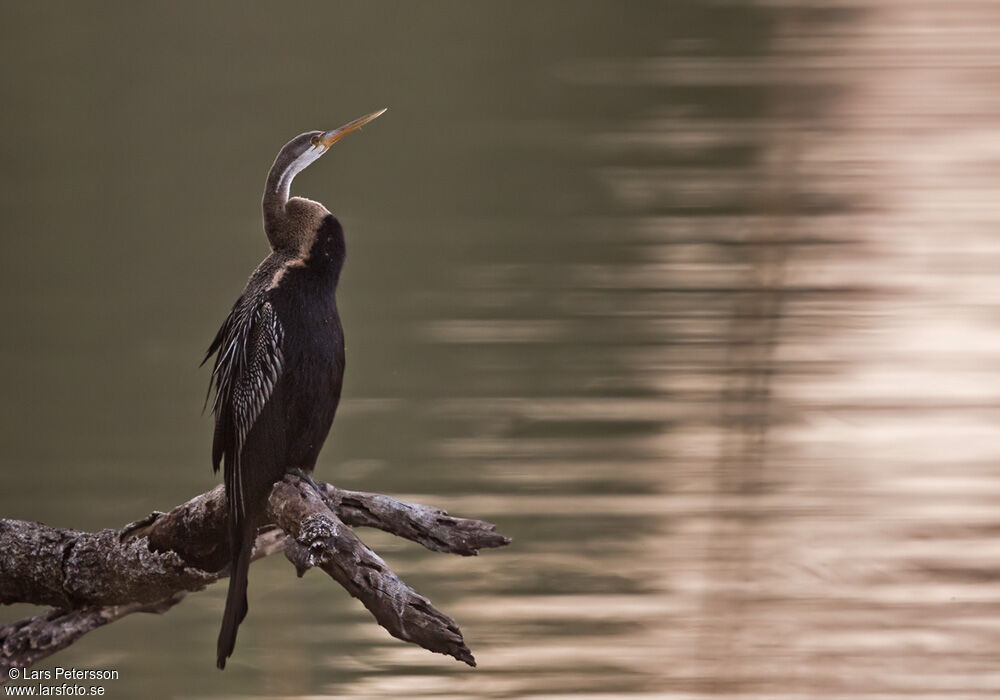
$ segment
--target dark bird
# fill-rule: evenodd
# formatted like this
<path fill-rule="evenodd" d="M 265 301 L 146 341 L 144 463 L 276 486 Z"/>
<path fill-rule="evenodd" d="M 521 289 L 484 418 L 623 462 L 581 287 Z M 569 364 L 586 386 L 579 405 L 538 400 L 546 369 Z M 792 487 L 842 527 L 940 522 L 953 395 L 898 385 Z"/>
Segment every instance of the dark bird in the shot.
<path fill-rule="evenodd" d="M 216 356 L 209 390 L 215 389 L 213 408 L 215 420 L 212 461 L 215 472 L 223 463 L 232 557 L 229 586 L 217 651 L 217 665 L 221 670 L 234 649 L 238 627 L 247 614 L 248 569 L 257 529 L 265 523 L 267 501 L 272 485 L 290 471 L 311 472 L 330 429 L 340 399 L 345 363 L 344 336 L 334 296 L 345 258 L 345 240 L 341 224 L 321 203 L 289 195 L 293 178 L 348 133 L 355 131 L 384 113 L 384 108 L 331 131 L 303 133 L 290 141 L 279 152 L 269 172 L 262 201 L 264 228 L 272 250 L 253 273 L 208 349 L 205 359 Z"/>

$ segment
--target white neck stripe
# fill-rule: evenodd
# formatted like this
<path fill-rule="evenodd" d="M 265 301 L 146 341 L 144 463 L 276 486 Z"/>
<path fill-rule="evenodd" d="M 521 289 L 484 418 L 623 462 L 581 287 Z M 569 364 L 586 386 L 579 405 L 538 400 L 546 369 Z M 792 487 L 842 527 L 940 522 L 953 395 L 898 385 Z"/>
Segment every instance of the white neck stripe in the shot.
<path fill-rule="evenodd" d="M 296 175 L 320 157 L 327 149 L 322 146 L 317 146 L 313 145 L 289 164 L 278 180 L 275 192 L 283 195 L 283 199 L 287 201 L 290 194 L 290 189 L 292 182 Z"/>

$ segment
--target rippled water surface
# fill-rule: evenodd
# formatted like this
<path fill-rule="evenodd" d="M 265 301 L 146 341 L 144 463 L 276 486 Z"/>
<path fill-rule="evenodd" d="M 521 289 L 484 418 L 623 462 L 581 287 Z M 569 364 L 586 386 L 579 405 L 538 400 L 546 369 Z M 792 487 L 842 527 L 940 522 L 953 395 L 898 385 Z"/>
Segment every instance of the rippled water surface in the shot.
<path fill-rule="evenodd" d="M 391 111 L 298 178 L 297 192 L 324 201 L 346 224 L 349 258 L 339 297 L 348 339 L 346 394 L 317 473 L 345 487 L 383 491 L 494 521 L 515 543 L 472 559 L 445 557 L 378 533 L 360 533 L 404 578 L 460 623 L 480 665 L 476 671 L 389 638 L 348 595 L 317 571 L 300 580 L 280 556 L 253 565 L 249 615 L 229 670 L 213 668 L 223 586 L 193 595 L 165 616 L 133 616 L 90 635 L 46 664 L 119 669 L 110 697 L 589 698 L 989 697 L 1000 691 L 1000 374 L 1000 237 L 1000 6 L 986 2 L 704 2 L 197 4 L 0 5 L 3 253 L 0 349 L 0 515 L 81 528 L 113 527 L 176 504 L 216 483 L 209 468 L 210 421 L 199 413 L 207 376 L 196 364 L 249 272 L 266 251 L 257 205 L 266 170 L 281 143 L 302 130 L 330 127 L 387 104 Z M 2 612 L 7 621 L 32 613 L 17 605 Z"/>

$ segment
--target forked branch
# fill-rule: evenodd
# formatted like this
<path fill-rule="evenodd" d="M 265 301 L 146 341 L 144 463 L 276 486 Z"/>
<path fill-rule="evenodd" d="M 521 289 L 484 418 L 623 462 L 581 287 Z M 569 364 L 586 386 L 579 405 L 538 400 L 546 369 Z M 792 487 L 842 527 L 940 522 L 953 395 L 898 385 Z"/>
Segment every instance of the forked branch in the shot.
<path fill-rule="evenodd" d="M 56 608 L 50 612 L 0 627 L 0 678 L 6 680 L 11 667 L 25 668 L 66 647 L 90 631 L 134 612 L 165 612 L 187 594 L 228 575 L 229 551 L 224 490 L 219 486 L 165 513 L 158 512 L 120 529 L 93 533 L 54 528 L 35 522 L 0 520 L 0 604 L 31 603 Z M 322 482 L 314 486 L 297 475 L 289 475 L 276 484 L 269 501 L 272 524 L 259 532 L 255 548 L 255 559 L 282 550 L 300 573 L 313 566 L 323 570 L 366 606 L 380 624 L 396 637 L 475 666 L 475 662 L 456 623 L 399 579 L 384 562 L 356 536 L 351 527 L 374 527 L 413 541 L 435 551 L 467 555 L 510 543 L 488 522 L 453 517 L 436 508 L 404 502 L 384 495 L 347 491 Z"/>

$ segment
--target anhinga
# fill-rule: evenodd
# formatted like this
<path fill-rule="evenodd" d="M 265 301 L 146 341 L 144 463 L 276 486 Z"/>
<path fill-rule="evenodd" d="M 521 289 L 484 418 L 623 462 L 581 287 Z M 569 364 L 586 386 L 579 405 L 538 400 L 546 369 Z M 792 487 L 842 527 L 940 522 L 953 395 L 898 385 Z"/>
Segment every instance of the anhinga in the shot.
<path fill-rule="evenodd" d="M 211 344 L 205 359 L 215 355 L 213 374 L 215 430 L 211 460 L 216 473 L 223 462 L 232 560 L 226 605 L 217 648 L 217 665 L 221 669 L 233 651 L 238 627 L 247 614 L 248 568 L 258 526 L 263 525 L 271 487 L 289 471 L 311 472 L 331 426 L 340 397 L 345 363 L 344 337 L 334 295 L 345 257 L 345 242 L 341 224 L 321 203 L 289 195 L 293 178 L 347 134 L 381 116 L 383 109 L 328 132 L 306 132 L 289 141 L 279 152 L 269 172 L 262 201 L 264 226 L 272 251 L 257 267 Z"/>

